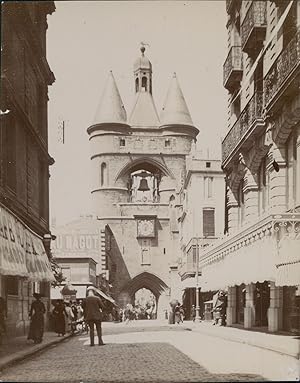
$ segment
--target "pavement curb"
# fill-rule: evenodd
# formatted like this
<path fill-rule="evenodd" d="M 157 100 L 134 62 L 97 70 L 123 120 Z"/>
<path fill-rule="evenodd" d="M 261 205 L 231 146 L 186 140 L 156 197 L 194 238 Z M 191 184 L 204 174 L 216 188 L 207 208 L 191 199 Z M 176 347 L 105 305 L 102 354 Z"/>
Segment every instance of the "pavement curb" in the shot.
<path fill-rule="evenodd" d="M 246 334 L 250 337 L 244 338 L 239 338 L 234 334 L 226 334 L 218 332 L 213 332 L 209 330 L 207 332 L 205 329 L 195 328 L 188 328 L 195 332 L 201 333 L 208 336 L 221 338 L 221 339 L 233 342 L 240 343 L 266 350 L 274 352 L 283 355 L 295 358 L 295 359 L 300 360 L 300 340 L 299 343 L 299 351 L 297 352 L 290 351 L 281 349 L 278 347 L 273 347 L 269 345 L 264 344 L 264 342 L 249 339 L 251 338 L 251 334 Z"/>
<path fill-rule="evenodd" d="M 28 349 L 17 352 L 12 355 L 5 357 L 4 360 L 0 361 L 0 382 L 1 380 L 1 372 L 8 367 L 9 367 L 18 362 L 22 361 L 31 356 L 41 351 L 43 351 L 56 344 L 63 342 L 67 339 L 69 339 L 74 336 L 71 334 L 69 334 L 65 336 L 57 339 L 55 339 L 47 343 L 42 343 L 36 346 L 32 349 Z"/>

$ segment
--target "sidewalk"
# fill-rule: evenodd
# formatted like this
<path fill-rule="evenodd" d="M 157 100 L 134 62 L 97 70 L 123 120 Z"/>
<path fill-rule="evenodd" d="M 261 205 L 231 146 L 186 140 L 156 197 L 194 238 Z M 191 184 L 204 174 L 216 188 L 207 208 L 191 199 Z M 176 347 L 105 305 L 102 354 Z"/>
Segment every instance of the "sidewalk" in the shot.
<path fill-rule="evenodd" d="M 17 337 L 13 338 L 8 341 L 5 338 L 0 346 L 0 371 L 5 368 L 30 356 L 38 352 L 63 341 L 71 336 L 69 334 L 62 337 L 58 337 L 56 333 L 52 332 L 44 332 L 43 342 L 39 344 L 35 344 L 31 341 L 27 341 L 27 336 Z"/>
<path fill-rule="evenodd" d="M 300 359 L 300 337 L 296 335 L 286 335 L 274 334 L 240 328 L 217 326 L 213 326 L 211 322 L 207 322 L 203 321 L 199 323 L 195 323 L 187 321 L 182 325 L 190 330 L 205 334 L 210 336 L 219 337 L 226 340 L 242 343 L 272 351 L 298 359 Z"/>

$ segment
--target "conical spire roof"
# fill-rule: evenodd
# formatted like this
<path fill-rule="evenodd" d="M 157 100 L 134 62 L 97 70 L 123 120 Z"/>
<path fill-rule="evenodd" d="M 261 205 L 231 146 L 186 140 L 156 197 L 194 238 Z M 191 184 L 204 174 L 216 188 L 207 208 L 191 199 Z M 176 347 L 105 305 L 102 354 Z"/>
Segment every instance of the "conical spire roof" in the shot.
<path fill-rule="evenodd" d="M 104 91 L 102 95 L 101 100 L 97 109 L 93 123 L 92 125 L 109 123 L 110 124 L 123 124 L 127 125 L 127 114 L 114 78 L 112 71 L 110 71 L 109 74 Z"/>
<path fill-rule="evenodd" d="M 142 91 L 137 93 L 134 106 L 130 117 L 129 122 L 131 126 L 142 127 L 159 127 L 160 124 L 158 114 L 152 96 L 149 92 L 144 92 Z"/>
<path fill-rule="evenodd" d="M 161 123 L 160 126 L 181 125 L 194 126 L 185 100 L 177 79 L 176 73 L 174 73 L 167 95 L 161 114 L 160 119 Z"/>

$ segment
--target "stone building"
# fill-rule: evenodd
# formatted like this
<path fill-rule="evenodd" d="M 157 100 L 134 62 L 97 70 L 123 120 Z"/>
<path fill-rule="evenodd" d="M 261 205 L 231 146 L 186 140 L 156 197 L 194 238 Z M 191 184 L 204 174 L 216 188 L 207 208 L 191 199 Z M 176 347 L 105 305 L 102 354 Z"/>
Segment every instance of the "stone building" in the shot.
<path fill-rule="evenodd" d="M 49 254 L 51 237 L 49 230 L 49 199 L 48 192 L 49 166 L 54 162 L 48 152 L 47 102 L 48 86 L 54 82 L 54 76 L 49 67 L 46 57 L 46 43 L 47 15 L 53 13 L 55 9 L 54 2 L 15 2 L 1 3 L 1 95 L 0 106 L 1 110 L 0 147 L 0 296 L 5 300 L 7 308 L 6 326 L 8 335 L 22 335 L 26 333 L 29 322 L 28 312 L 30 307 L 33 292 L 42 292 L 47 308 L 49 303 L 49 283 L 53 276 L 48 258 Z"/>
<path fill-rule="evenodd" d="M 224 85 L 228 92 L 228 132 L 222 143 L 222 166 L 226 174 L 227 193 L 226 204 L 228 235 L 218 243 L 206 249 L 199 260 L 203 276 L 202 290 L 228 289 L 227 325 L 242 324 L 245 328 L 264 327 L 273 332 L 279 330 L 300 331 L 300 243 L 299 239 L 300 205 L 300 113 L 299 76 L 300 60 L 299 47 L 300 3 L 296 1 L 249 1 L 227 0 L 226 5 L 228 16 L 228 55 L 224 64 Z"/>
<path fill-rule="evenodd" d="M 214 242 L 224 234 L 225 190 L 224 174 L 221 168 L 221 161 L 216 159 L 211 159 L 204 157 L 202 153 L 194 151 L 187 158 L 186 165 L 187 171 L 186 178 L 180 193 L 180 204 L 178 207 L 178 218 L 180 230 L 180 249 L 181 257 L 179 261 L 179 274 L 181 278 L 181 285 L 183 293 L 183 304 L 188 318 L 192 305 L 196 305 L 197 271 L 197 258 L 199 258 L 201 251 Z M 203 316 L 204 306 L 204 302 L 212 298 L 212 292 L 205 293 L 200 291 L 200 298 L 198 302 L 200 305 L 200 315 Z M 198 269 L 199 278 L 200 273 Z"/>
<path fill-rule="evenodd" d="M 172 298 L 181 298 L 180 278 L 178 274 L 179 242 L 179 227 L 177 219 L 177 208 L 180 189 L 185 181 L 186 173 L 186 161 L 199 130 L 194 126 L 175 73 L 172 79 L 162 112 L 158 115 L 152 94 L 152 65 L 141 47 L 141 55 L 134 64 L 133 84 L 136 95 L 134 106 L 128 119 L 113 74 L 109 74 L 106 86 L 93 123 L 88 129 L 91 151 L 93 212 L 108 236 L 103 252 L 110 252 L 112 292 L 121 306 L 134 302 L 135 293 L 142 288 L 150 289 L 157 301 L 157 315 L 161 316 Z"/>

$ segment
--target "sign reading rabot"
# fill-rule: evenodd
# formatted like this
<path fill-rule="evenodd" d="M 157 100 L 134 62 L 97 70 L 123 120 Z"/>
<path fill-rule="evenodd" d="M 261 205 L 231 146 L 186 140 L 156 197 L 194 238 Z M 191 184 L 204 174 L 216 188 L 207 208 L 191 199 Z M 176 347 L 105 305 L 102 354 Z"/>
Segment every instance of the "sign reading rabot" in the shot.
<path fill-rule="evenodd" d="M 53 243 L 52 250 L 55 257 L 61 256 L 76 256 L 76 252 L 80 256 L 82 256 L 84 252 L 87 255 L 92 253 L 99 254 L 100 248 L 100 236 L 97 234 L 79 234 L 57 234 L 56 239 Z"/>

